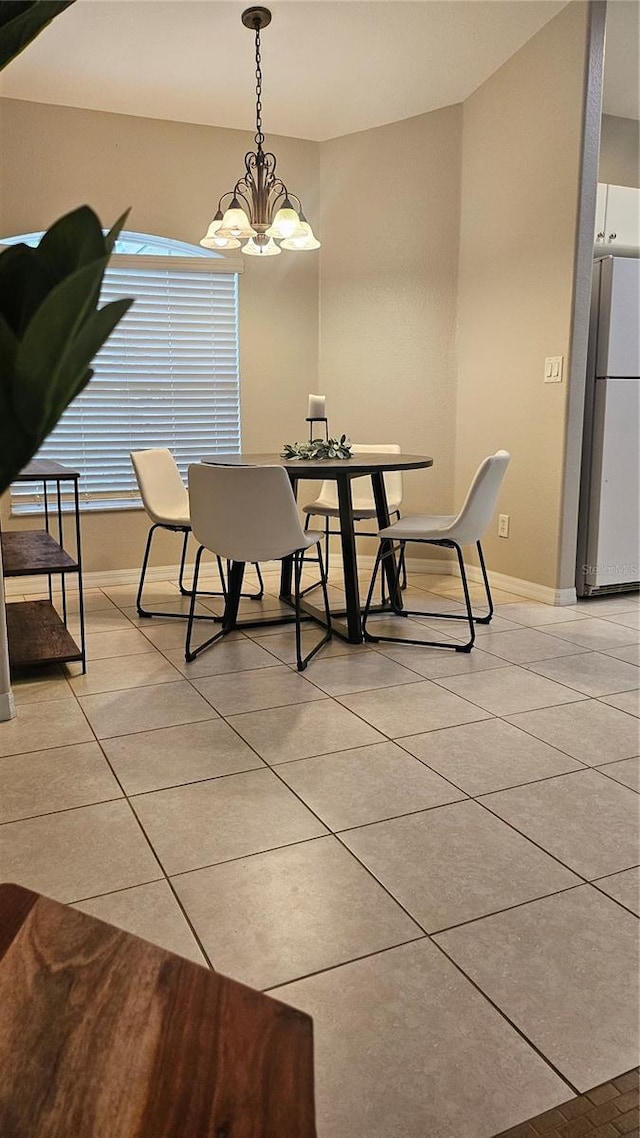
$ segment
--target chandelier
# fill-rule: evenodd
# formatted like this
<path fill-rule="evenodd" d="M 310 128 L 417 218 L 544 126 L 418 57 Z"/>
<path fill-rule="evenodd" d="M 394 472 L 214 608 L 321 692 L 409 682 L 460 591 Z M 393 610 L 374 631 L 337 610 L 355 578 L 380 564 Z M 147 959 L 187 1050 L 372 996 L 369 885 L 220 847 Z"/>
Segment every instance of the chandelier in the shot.
<path fill-rule="evenodd" d="M 303 251 L 317 249 L 320 245 L 304 215 L 300 199 L 290 192 L 284 182 L 276 174 L 276 156 L 263 148 L 265 137 L 262 130 L 262 78 L 260 44 L 260 33 L 271 21 L 271 12 L 265 7 L 250 7 L 242 13 L 242 23 L 255 31 L 256 121 L 255 150 L 247 153 L 244 160 L 245 173 L 236 183 L 233 190 L 221 195 L 216 214 L 200 244 L 206 248 L 217 250 L 237 248 L 241 246 L 244 254 L 255 256 L 271 256 L 280 254 L 281 249 Z M 230 199 L 223 213 L 222 206 L 225 199 Z"/>

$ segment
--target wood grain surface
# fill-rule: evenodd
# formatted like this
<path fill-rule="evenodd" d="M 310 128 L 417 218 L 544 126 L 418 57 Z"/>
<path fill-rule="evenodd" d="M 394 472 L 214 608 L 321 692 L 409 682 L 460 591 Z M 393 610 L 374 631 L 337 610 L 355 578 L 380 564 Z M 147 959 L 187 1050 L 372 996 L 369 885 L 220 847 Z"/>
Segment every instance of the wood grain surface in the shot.
<path fill-rule="evenodd" d="M 8 577 L 24 575 L 38 575 L 53 571 L 57 572 L 74 571 L 77 567 L 77 562 L 44 530 L 35 530 L 6 533 L 1 536 L 1 542 L 4 576 Z"/>
<path fill-rule="evenodd" d="M 315 1138 L 312 1025 L 310 1017 L 264 995 L 64 905 L 10 884 L 0 886 L 0 1135 L 4 1138 Z"/>
<path fill-rule="evenodd" d="M 60 617 L 48 600 L 9 602 L 6 607 L 6 614 L 10 664 L 15 668 L 24 666 L 49 664 L 67 660 L 81 660 L 81 650 L 66 628 Z"/>

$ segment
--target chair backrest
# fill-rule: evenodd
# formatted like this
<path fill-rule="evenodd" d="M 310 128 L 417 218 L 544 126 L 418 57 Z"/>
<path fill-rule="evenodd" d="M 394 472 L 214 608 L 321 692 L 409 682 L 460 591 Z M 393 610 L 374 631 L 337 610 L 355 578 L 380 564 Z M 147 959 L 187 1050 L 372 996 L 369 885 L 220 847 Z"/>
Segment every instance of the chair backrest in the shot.
<path fill-rule="evenodd" d="M 470 544 L 481 540 L 495 511 L 499 490 L 511 457 L 508 451 L 501 450 L 487 458 L 481 463 L 473 479 L 460 512 L 450 528 L 456 528 L 456 540 L 461 544 Z"/>
<path fill-rule="evenodd" d="M 371 479 L 368 475 L 352 480 L 352 497 L 354 510 L 375 510 L 375 504 Z M 384 474 L 384 480 L 389 512 L 399 509 L 403 493 L 401 472 L 392 471 Z M 352 446 L 352 454 L 366 453 L 379 454 L 401 454 L 401 447 L 397 444 L 354 444 Z M 322 481 L 319 496 L 324 501 L 338 509 L 337 485 L 335 481 L 328 480 Z"/>
<path fill-rule="evenodd" d="M 189 496 L 170 449 L 159 448 L 132 452 L 130 456 L 145 510 L 152 520 L 159 523 L 176 521 L 181 518 L 188 524 L 189 516 Z"/>
<path fill-rule="evenodd" d="M 223 558 L 247 563 L 279 559 L 307 545 L 298 514 L 296 503 L 287 473 L 282 466 L 230 467 L 194 463 L 188 470 L 192 531 L 199 544 Z"/>

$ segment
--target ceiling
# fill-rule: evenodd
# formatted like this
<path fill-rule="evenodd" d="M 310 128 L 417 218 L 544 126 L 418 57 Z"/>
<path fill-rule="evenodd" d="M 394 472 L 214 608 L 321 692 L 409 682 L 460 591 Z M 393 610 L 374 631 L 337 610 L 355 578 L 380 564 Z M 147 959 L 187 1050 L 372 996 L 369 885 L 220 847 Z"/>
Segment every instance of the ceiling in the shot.
<path fill-rule="evenodd" d="M 403 119 L 462 101 L 566 5 L 564 0 L 273 0 L 273 22 L 262 34 L 264 132 L 319 141 Z M 239 20 L 246 3 L 211 0 L 79 0 L 61 14 L 1 76 L 0 93 L 9 97 L 158 118 L 244 129 L 255 127 L 253 35 Z M 630 47 L 629 24 L 638 13 L 637 0 L 613 0 L 608 55 L 623 56 L 626 65 L 607 68 L 609 113 L 630 115 L 638 100 L 637 59 Z"/>

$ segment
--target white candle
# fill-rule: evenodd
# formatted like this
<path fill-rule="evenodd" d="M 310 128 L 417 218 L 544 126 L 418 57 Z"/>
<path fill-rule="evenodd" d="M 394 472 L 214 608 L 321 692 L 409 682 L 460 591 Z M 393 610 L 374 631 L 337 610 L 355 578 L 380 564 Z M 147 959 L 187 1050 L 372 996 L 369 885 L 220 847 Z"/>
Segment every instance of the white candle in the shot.
<path fill-rule="evenodd" d="M 309 394 L 309 405 L 308 418 L 313 419 L 322 419 L 326 417 L 326 397 L 323 395 L 319 395 Z"/>

